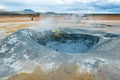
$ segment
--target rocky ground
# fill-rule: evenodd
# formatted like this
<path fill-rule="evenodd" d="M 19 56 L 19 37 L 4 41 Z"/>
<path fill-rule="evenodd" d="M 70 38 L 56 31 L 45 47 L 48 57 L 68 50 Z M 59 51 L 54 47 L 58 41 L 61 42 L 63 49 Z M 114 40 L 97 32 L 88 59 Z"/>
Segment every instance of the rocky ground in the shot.
<path fill-rule="evenodd" d="M 0 38 L 1 36 L 0 45 L 0 76 L 1 80 L 62 80 L 114 80 L 120 80 L 120 64 L 119 60 L 120 54 L 119 55 L 120 49 L 119 50 L 120 44 L 120 21 L 108 20 L 95 20 L 97 21 L 89 20 L 81 20 L 78 18 L 72 17 L 68 18 L 54 18 L 48 17 L 50 18 L 45 18 L 43 19 L 39 22 L 23 22 L 15 23 L 17 22 L 11 23 L 0 23 L 0 33 L 1 31 Z"/>

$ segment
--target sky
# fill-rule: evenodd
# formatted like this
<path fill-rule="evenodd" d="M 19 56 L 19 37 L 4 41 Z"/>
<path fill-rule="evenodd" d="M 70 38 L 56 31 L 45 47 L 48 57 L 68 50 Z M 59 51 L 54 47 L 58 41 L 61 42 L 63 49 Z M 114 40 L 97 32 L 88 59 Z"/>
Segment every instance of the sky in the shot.
<path fill-rule="evenodd" d="M 66 13 L 120 13 L 120 0 L 0 0 L 0 9 L 3 9 L 11 11 L 21 11 L 25 9 L 31 9 L 35 11 L 42 12 L 51 12 Z"/>

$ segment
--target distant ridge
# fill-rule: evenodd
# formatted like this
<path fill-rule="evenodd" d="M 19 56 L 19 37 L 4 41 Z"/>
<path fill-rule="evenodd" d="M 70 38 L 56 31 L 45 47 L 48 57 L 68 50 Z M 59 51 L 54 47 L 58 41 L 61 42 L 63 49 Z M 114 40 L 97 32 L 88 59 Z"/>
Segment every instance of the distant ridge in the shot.
<path fill-rule="evenodd" d="M 38 12 L 30 12 L 18 11 L 2 11 L 1 13 L 0 11 L 0 16 L 17 16 L 26 15 L 35 16 L 39 16 L 41 14 Z"/>

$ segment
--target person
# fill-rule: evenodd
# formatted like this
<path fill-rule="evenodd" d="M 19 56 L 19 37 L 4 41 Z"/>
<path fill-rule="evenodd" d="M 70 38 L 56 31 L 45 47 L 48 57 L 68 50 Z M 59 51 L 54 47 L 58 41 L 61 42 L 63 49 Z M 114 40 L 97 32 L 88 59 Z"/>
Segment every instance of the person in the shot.
<path fill-rule="evenodd" d="M 31 19 L 33 22 L 33 17 Z"/>

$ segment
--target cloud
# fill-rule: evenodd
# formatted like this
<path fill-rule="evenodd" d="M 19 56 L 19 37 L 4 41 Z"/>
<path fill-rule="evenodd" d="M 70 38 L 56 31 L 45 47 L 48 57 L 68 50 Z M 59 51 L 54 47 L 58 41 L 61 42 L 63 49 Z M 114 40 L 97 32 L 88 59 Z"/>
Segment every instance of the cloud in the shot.
<path fill-rule="evenodd" d="M 120 13 L 119 8 L 120 10 L 120 0 L 21 0 L 23 1 L 19 0 L 1 0 L 0 5 L 6 6 L 5 7 L 6 9 L 11 10 L 21 10 L 26 8 L 30 8 L 37 11 L 48 12 L 46 11 L 62 12 L 69 12 L 84 13 L 92 13 L 92 12 L 94 13 L 99 12 L 104 13 L 108 12 L 109 13 Z"/>
<path fill-rule="evenodd" d="M 5 2 L 12 3 L 16 3 L 30 5 L 54 5 L 59 4 L 59 0 L 21 0 L 23 1 L 19 0 L 4 0 Z"/>
<path fill-rule="evenodd" d="M 109 2 L 115 4 L 120 5 L 120 0 L 109 0 Z"/>
<path fill-rule="evenodd" d="M 3 9 L 4 11 L 5 7 L 2 5 L 0 5 L 0 10 Z"/>

